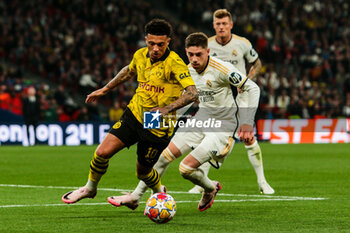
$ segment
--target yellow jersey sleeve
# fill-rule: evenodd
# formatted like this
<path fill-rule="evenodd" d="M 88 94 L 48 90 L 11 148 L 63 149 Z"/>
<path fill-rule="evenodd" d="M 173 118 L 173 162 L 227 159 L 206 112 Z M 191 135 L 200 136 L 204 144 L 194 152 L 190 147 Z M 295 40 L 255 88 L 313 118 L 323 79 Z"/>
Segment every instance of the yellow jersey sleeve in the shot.
<path fill-rule="evenodd" d="M 136 66 L 138 58 L 138 57 L 142 56 L 140 54 L 141 50 L 139 50 L 135 52 L 133 56 L 133 58 L 129 65 L 129 70 L 136 73 L 137 71 L 137 66 Z"/>
<path fill-rule="evenodd" d="M 187 66 L 182 59 L 178 56 L 174 58 L 171 65 L 172 69 L 172 72 L 177 81 L 180 83 L 183 88 L 187 88 L 186 87 L 191 85 L 195 85 L 195 84 L 189 72 L 189 70 Z"/>

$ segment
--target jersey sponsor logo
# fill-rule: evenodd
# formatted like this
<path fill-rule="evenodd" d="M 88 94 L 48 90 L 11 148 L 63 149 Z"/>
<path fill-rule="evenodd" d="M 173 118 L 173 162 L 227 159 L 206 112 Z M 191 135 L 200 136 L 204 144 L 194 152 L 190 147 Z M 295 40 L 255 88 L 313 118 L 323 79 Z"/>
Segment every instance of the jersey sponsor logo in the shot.
<path fill-rule="evenodd" d="M 161 115 L 158 109 L 157 111 L 145 112 L 144 111 L 144 115 L 143 128 L 146 129 L 159 129 L 160 127 L 161 117 L 160 117 Z"/>
<path fill-rule="evenodd" d="M 199 101 L 203 103 L 204 102 L 213 102 L 215 100 L 214 96 L 200 96 L 199 99 Z"/>
<path fill-rule="evenodd" d="M 199 101 L 202 102 L 211 102 L 215 100 L 214 96 L 215 92 L 213 91 L 208 91 L 198 90 L 199 97 Z"/>
<path fill-rule="evenodd" d="M 198 90 L 199 97 L 200 96 L 211 96 L 215 94 L 215 92 L 213 91 L 208 91 Z"/>
<path fill-rule="evenodd" d="M 240 74 L 235 72 L 232 72 L 229 77 L 230 81 L 234 84 L 239 84 L 242 80 L 242 78 Z"/>
<path fill-rule="evenodd" d="M 143 89 L 147 91 L 159 93 L 164 93 L 164 87 L 162 87 L 146 84 L 148 83 L 139 83 L 138 87 Z"/>
<path fill-rule="evenodd" d="M 234 49 L 232 52 L 232 54 L 233 56 L 237 56 L 238 54 L 236 50 Z"/>
<path fill-rule="evenodd" d="M 189 72 L 184 72 L 186 73 L 181 73 L 179 76 L 180 79 L 183 79 L 187 77 L 191 77 L 190 76 Z"/>
<path fill-rule="evenodd" d="M 250 51 L 250 55 L 253 57 L 255 57 L 257 55 L 256 51 L 252 48 Z"/>

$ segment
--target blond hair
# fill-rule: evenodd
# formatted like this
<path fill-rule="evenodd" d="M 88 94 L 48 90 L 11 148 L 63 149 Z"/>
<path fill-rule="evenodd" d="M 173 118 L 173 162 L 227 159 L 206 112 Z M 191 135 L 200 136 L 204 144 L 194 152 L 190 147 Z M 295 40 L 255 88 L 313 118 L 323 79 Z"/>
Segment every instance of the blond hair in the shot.
<path fill-rule="evenodd" d="M 219 9 L 215 11 L 213 15 L 213 21 L 216 18 L 221 19 L 225 17 L 229 17 L 230 21 L 232 21 L 232 16 L 230 12 L 226 9 Z"/>

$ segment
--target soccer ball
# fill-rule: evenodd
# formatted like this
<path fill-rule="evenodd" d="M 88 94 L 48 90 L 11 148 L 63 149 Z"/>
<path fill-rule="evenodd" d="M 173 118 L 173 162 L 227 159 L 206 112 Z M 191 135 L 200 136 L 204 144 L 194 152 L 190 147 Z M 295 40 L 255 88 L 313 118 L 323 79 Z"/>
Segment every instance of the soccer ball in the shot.
<path fill-rule="evenodd" d="M 176 204 L 174 198 L 170 195 L 169 194 L 160 192 L 161 193 L 156 193 L 151 196 L 148 200 L 145 208 L 144 215 L 148 216 L 153 222 L 160 223 L 165 223 L 171 220 L 174 216 L 176 212 Z"/>

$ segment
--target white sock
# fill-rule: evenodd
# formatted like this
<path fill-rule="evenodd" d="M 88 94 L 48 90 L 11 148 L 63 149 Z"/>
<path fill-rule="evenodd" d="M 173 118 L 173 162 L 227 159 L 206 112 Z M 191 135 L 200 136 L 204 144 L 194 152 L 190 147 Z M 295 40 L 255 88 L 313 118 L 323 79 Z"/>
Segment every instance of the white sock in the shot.
<path fill-rule="evenodd" d="M 208 162 L 203 163 L 200 167 L 197 168 L 200 169 L 201 169 L 207 177 L 209 172 L 209 171 L 211 167 L 211 164 Z"/>
<path fill-rule="evenodd" d="M 245 147 L 246 148 L 248 153 L 248 157 L 254 169 L 257 176 L 258 183 L 262 182 L 266 182 L 266 180 L 264 174 L 262 158 L 262 153 L 259 145 L 257 141 L 256 141 L 251 145 L 247 146 L 246 144 Z"/>
<path fill-rule="evenodd" d="M 202 170 L 205 176 L 209 176 L 208 175 L 211 165 L 209 162 L 207 162 L 203 163 L 200 167 L 197 168 L 201 170 Z M 198 185 L 194 185 L 198 187 L 198 188 L 202 188 L 202 187 Z"/>
<path fill-rule="evenodd" d="M 202 169 L 193 168 L 184 164 L 182 161 L 179 168 L 180 172 L 184 178 L 189 180 L 193 183 L 202 187 L 206 192 L 210 192 L 214 190 L 216 188 L 215 187 L 212 180 L 209 179 L 207 175 L 206 176 Z"/>
<path fill-rule="evenodd" d="M 167 147 L 162 153 L 159 158 L 157 162 L 154 166 L 154 170 L 155 168 L 161 177 L 162 176 L 171 162 L 175 159 L 175 157 L 170 151 Z M 147 191 L 148 187 L 143 181 L 140 181 L 135 189 L 132 193 L 132 194 L 136 199 L 140 200 L 145 192 Z"/>
<path fill-rule="evenodd" d="M 93 191 L 97 190 L 98 182 L 94 182 L 89 179 L 88 180 L 85 186 L 86 187 L 91 191 Z"/>

